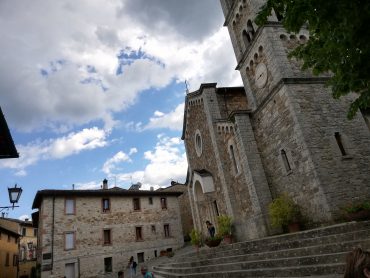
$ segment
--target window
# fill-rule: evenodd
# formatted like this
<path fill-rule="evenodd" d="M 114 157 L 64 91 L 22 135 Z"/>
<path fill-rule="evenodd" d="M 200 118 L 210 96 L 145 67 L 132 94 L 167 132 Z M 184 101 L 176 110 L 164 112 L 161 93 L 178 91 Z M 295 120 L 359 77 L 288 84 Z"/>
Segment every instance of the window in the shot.
<path fill-rule="evenodd" d="M 155 225 L 151 225 L 151 229 L 152 233 L 156 233 L 156 226 Z"/>
<path fill-rule="evenodd" d="M 157 251 L 158 250 L 154 250 L 154 256 L 157 257 L 158 256 Z"/>
<path fill-rule="evenodd" d="M 38 232 L 37 228 L 34 228 L 34 237 L 37 237 L 37 232 Z"/>
<path fill-rule="evenodd" d="M 70 198 L 71 199 L 65 199 L 65 214 L 69 214 L 71 215 L 75 214 L 75 200 Z"/>
<path fill-rule="evenodd" d="M 140 199 L 138 198 L 134 198 L 133 201 L 133 206 L 135 211 L 141 210 L 140 209 Z"/>
<path fill-rule="evenodd" d="M 102 201 L 102 209 L 103 213 L 111 211 L 110 210 L 110 200 L 106 198 L 103 198 Z"/>
<path fill-rule="evenodd" d="M 20 258 L 22 261 L 26 259 L 26 247 L 22 246 L 20 252 Z"/>
<path fill-rule="evenodd" d="M 213 201 L 214 210 L 217 216 L 221 215 L 219 213 L 218 207 L 216 199 L 215 201 Z"/>
<path fill-rule="evenodd" d="M 110 245 L 111 243 L 111 230 L 109 229 L 104 229 L 103 232 L 103 239 L 104 245 Z"/>
<path fill-rule="evenodd" d="M 13 257 L 13 266 L 17 266 L 18 264 L 18 255 L 14 254 Z"/>
<path fill-rule="evenodd" d="M 22 236 L 26 236 L 26 229 L 24 226 L 22 229 Z"/>
<path fill-rule="evenodd" d="M 195 148 L 197 156 L 200 157 L 202 154 L 202 139 L 200 131 L 197 129 L 195 133 L 195 139 L 194 137 L 195 143 L 194 141 L 195 145 Z"/>
<path fill-rule="evenodd" d="M 5 262 L 5 266 L 9 266 L 9 253 L 7 253 L 6 256 Z"/>
<path fill-rule="evenodd" d="M 104 258 L 104 270 L 106 273 L 111 272 L 112 272 L 112 257 L 106 257 L 108 258 Z"/>
<path fill-rule="evenodd" d="M 142 233 L 142 227 L 135 227 L 136 233 L 136 241 L 140 241 L 143 240 Z"/>
<path fill-rule="evenodd" d="M 341 136 L 339 132 L 335 132 L 335 138 L 339 148 L 343 157 L 344 156 L 347 154 L 344 148 L 344 147 Z"/>
<path fill-rule="evenodd" d="M 251 40 L 252 40 L 255 34 L 254 28 L 252 23 L 251 20 L 248 20 L 247 25 L 247 30 Z"/>
<path fill-rule="evenodd" d="M 165 237 L 170 237 L 170 233 L 169 224 L 165 224 L 164 227 L 164 233 Z"/>
<path fill-rule="evenodd" d="M 251 39 L 249 35 L 246 30 L 243 30 L 242 35 L 243 41 L 246 49 L 249 45 L 251 40 Z"/>
<path fill-rule="evenodd" d="M 277 19 L 279 22 L 283 20 L 283 16 L 282 15 L 278 10 L 274 8 L 275 9 L 273 9 L 277 18 Z"/>
<path fill-rule="evenodd" d="M 65 235 L 65 250 L 68 250 L 75 249 L 75 233 L 73 232 L 66 232 Z"/>
<path fill-rule="evenodd" d="M 165 197 L 162 197 L 161 200 L 161 208 L 163 209 L 167 209 L 167 201 Z"/>
<path fill-rule="evenodd" d="M 285 150 L 283 149 L 282 148 L 281 153 L 282 158 L 286 171 L 289 172 L 291 171 L 291 167 L 289 161 Z"/>
<path fill-rule="evenodd" d="M 11 240 L 11 236 L 9 234 L 8 237 L 7 241 L 10 242 Z"/>
<path fill-rule="evenodd" d="M 14 238 L 14 243 L 18 243 L 18 239 L 16 238 Z"/>
<path fill-rule="evenodd" d="M 139 252 L 141 253 L 137 253 L 138 263 L 143 263 L 144 261 L 144 252 Z"/>
<path fill-rule="evenodd" d="M 232 161 L 235 173 L 236 174 L 238 174 L 240 172 L 239 167 L 236 161 L 234 150 L 234 149 L 233 145 L 230 145 L 229 147 L 231 159 Z"/>
<path fill-rule="evenodd" d="M 151 197 L 149 197 L 149 204 L 152 205 L 153 203 L 153 198 Z"/>

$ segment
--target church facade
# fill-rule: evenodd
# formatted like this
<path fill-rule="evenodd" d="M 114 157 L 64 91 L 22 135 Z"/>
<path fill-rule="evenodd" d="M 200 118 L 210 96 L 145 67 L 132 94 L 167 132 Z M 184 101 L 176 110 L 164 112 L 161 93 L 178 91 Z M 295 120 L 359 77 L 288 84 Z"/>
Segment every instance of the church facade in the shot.
<path fill-rule="evenodd" d="M 215 224 L 217 215 L 226 214 L 233 218 L 236 238 L 240 240 L 263 237 L 274 233 L 270 226 L 268 214 L 268 204 L 280 194 L 287 193 L 300 205 L 303 215 L 312 223 L 332 223 L 341 218 L 341 208 L 351 202 L 370 198 L 370 144 L 369 115 L 358 113 L 353 120 L 348 120 L 346 116 L 351 96 L 337 100 L 332 99 L 330 89 L 324 86 L 329 76 L 313 76 L 310 71 L 302 71 L 300 62 L 287 57 L 290 50 L 309 39 L 309 33 L 303 29 L 297 34 L 289 34 L 282 26 L 275 14 L 271 15 L 267 24 L 259 27 L 255 25 L 254 20 L 263 2 L 258 0 L 220 0 L 225 17 L 225 24 L 228 28 L 244 87 L 217 88 L 216 83 L 202 84 L 198 90 L 187 94 L 185 103 L 183 135 L 188 159 L 189 169 L 187 183 L 195 228 L 206 232 L 205 221 L 208 220 Z"/>

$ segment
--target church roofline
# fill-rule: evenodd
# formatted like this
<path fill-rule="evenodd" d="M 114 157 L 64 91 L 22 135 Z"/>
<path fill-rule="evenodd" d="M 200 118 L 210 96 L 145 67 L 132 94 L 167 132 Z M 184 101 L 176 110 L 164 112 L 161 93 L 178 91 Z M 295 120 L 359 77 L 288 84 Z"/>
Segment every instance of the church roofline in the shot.
<path fill-rule="evenodd" d="M 188 102 L 189 98 L 201 95 L 203 93 L 203 89 L 208 88 L 215 88 L 215 93 L 219 94 L 230 93 L 230 91 L 237 91 L 244 90 L 243 86 L 223 87 L 216 88 L 217 83 L 202 83 L 199 89 L 193 92 L 187 94 L 185 98 L 184 112 L 183 123 L 183 129 L 181 137 L 182 140 L 186 139 L 185 138 L 186 127 L 187 121 L 187 112 Z"/>

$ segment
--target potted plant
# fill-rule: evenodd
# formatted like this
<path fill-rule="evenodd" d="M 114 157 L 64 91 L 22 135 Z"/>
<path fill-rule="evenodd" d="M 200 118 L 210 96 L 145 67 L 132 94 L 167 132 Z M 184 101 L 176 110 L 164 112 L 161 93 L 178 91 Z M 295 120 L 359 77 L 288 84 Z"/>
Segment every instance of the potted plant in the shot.
<path fill-rule="evenodd" d="M 366 201 L 355 202 L 357 203 L 352 203 L 341 209 L 345 212 L 345 218 L 349 221 L 358 221 L 369 220 L 370 218 L 370 200 L 364 200 Z"/>
<path fill-rule="evenodd" d="M 272 201 L 269 205 L 269 213 L 272 227 L 282 227 L 290 232 L 295 232 L 300 230 L 300 225 L 301 217 L 300 208 L 286 192 Z"/>
<path fill-rule="evenodd" d="M 221 215 L 217 217 L 218 229 L 218 234 L 223 237 L 224 241 L 224 242 L 229 244 L 232 243 L 232 218 L 226 215 Z"/>
<path fill-rule="evenodd" d="M 215 235 L 214 237 L 207 237 L 204 242 L 207 246 L 212 248 L 213 247 L 217 247 L 221 242 L 223 238 L 223 237 L 219 235 Z"/>
<path fill-rule="evenodd" d="M 191 239 L 191 241 L 190 239 L 192 245 L 196 248 L 197 252 L 199 251 L 199 248 L 201 244 L 201 234 L 198 230 L 194 229 L 192 229 L 191 233 L 189 235 Z"/>

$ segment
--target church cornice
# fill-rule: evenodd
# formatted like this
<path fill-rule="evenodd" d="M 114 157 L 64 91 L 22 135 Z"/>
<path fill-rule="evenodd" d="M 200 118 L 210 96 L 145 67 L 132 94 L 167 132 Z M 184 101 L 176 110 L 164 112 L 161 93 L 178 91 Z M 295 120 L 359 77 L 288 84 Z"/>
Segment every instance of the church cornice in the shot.
<path fill-rule="evenodd" d="M 261 110 L 284 85 L 301 84 L 325 84 L 329 79 L 330 81 L 330 77 L 311 77 L 303 78 L 299 77 L 301 78 L 281 78 L 279 82 L 275 85 L 269 94 L 267 95 L 253 112 L 252 115 L 255 114 Z"/>

